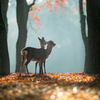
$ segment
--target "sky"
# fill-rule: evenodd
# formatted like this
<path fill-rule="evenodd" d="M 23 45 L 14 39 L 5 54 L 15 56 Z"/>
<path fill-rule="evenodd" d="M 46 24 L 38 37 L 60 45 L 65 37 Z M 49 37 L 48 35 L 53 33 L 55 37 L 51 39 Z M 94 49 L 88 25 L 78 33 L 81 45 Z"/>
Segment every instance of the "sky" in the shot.
<path fill-rule="evenodd" d="M 46 61 L 46 71 L 49 72 L 55 72 L 53 73 L 62 72 L 82 72 L 84 69 L 85 54 L 85 50 L 81 34 L 80 23 L 80 18 L 79 13 L 77 8 L 79 7 L 78 2 L 78 0 L 71 0 L 67 2 L 67 5 L 65 11 L 61 13 L 55 12 L 55 11 L 51 13 L 48 9 L 47 11 L 46 8 L 41 9 L 41 12 L 36 12 L 40 20 L 40 22 L 42 26 L 39 29 L 36 24 L 34 25 L 33 23 L 29 23 L 30 21 L 30 16 L 28 19 L 27 30 L 28 28 L 28 36 L 27 40 L 26 47 L 30 46 L 33 47 L 40 48 L 38 37 L 44 37 L 46 41 L 52 40 L 57 45 L 53 48 L 52 52 L 49 57 Z M 18 29 L 16 21 L 16 4 L 13 0 L 13 3 L 9 6 L 7 14 L 8 22 L 8 47 L 10 59 L 10 70 L 11 72 L 15 72 L 16 62 L 16 44 L 18 36 Z M 35 72 L 35 62 L 30 62 L 28 66 L 29 71 L 33 73 Z M 39 3 L 43 1 L 41 0 L 39 0 Z M 37 72 L 39 70 L 39 66 L 38 68 Z M 73 11 L 74 9 L 75 11 L 75 12 Z"/>

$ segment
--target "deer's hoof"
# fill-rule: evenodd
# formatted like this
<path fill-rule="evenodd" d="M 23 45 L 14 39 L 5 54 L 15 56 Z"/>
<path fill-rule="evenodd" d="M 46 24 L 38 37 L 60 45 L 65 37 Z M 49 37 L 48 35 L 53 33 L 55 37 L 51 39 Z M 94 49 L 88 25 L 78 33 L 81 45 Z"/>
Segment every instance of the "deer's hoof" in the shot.
<path fill-rule="evenodd" d="M 18 77 L 21 77 L 21 75 L 20 73 Z"/>

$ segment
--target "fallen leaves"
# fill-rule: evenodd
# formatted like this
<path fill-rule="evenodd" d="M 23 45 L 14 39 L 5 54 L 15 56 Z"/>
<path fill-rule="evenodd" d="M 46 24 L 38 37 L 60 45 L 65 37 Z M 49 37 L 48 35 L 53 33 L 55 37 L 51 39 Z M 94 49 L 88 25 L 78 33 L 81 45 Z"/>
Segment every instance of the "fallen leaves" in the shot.
<path fill-rule="evenodd" d="M 20 78 L 18 75 L 18 73 L 11 73 L 10 75 L 3 77 L 0 78 L 0 100 L 34 100 L 70 100 L 99 100 L 100 98 L 100 75 L 88 75 L 83 72 L 79 72 L 81 73 L 49 73 L 42 75 L 35 75 L 32 73 L 29 74 L 29 75 L 22 73 Z"/>

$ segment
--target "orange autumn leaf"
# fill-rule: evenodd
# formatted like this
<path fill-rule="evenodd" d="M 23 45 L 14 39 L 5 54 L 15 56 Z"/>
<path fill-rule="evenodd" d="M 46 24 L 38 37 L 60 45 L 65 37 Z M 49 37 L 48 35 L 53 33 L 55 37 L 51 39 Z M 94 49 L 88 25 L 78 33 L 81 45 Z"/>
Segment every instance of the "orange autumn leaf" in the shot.
<path fill-rule="evenodd" d="M 84 0 L 83 3 L 83 5 L 86 5 L 86 0 Z"/>
<path fill-rule="evenodd" d="M 76 11 L 73 7 L 72 9 L 75 14 Z"/>
<path fill-rule="evenodd" d="M 41 27 L 41 23 L 38 22 L 37 26 L 40 27 Z"/>
<path fill-rule="evenodd" d="M 63 10 L 58 10 L 58 14 L 60 12 L 64 12 L 65 10 L 63 6 L 62 9 Z"/>
<path fill-rule="evenodd" d="M 80 8 L 81 7 L 77 7 L 78 11 Z"/>
<path fill-rule="evenodd" d="M 37 15 L 35 15 L 33 16 L 35 20 L 39 21 L 39 19 Z"/>

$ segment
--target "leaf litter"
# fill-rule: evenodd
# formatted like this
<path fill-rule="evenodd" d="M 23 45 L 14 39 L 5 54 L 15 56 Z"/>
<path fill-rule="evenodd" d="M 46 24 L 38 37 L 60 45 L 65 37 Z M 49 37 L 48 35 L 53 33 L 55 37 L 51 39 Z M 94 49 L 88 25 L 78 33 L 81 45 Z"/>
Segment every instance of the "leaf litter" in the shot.
<path fill-rule="evenodd" d="M 79 72 L 81 73 L 47 73 L 43 75 L 38 75 L 40 74 L 35 75 L 34 73 L 30 73 L 29 75 L 22 73 L 20 78 L 19 76 L 19 73 L 11 73 L 10 75 L 3 77 L 0 78 L 0 100 L 100 100 L 100 75 L 88 75 L 83 72 Z"/>

